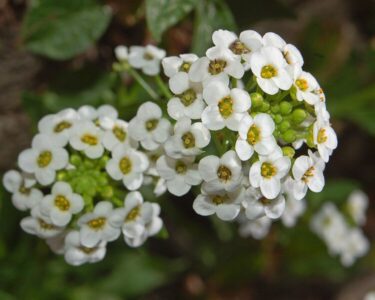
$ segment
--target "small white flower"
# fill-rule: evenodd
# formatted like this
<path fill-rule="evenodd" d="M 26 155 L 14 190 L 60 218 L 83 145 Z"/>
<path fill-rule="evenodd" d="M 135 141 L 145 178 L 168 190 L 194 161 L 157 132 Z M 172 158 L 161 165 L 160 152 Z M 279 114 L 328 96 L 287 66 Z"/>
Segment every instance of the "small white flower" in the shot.
<path fill-rule="evenodd" d="M 68 152 L 64 149 L 52 143 L 48 135 L 42 134 L 37 134 L 33 139 L 32 144 L 32 148 L 24 150 L 25 151 L 21 152 L 18 158 L 18 164 L 21 169 L 26 172 L 34 174 L 38 182 L 43 185 L 48 185 L 54 181 L 56 173 L 56 170 L 59 170 L 65 167 L 68 163 Z"/>
<path fill-rule="evenodd" d="M 250 109 L 251 103 L 249 94 L 244 90 L 237 88 L 229 89 L 228 86 L 220 82 L 213 82 L 203 90 L 203 97 L 208 105 L 204 110 L 202 114 L 202 122 L 209 130 L 219 130 L 225 127 L 229 128 L 230 130 L 237 131 L 241 120 L 247 114 L 247 110 Z"/>
<path fill-rule="evenodd" d="M 130 190 L 135 190 L 139 188 L 142 184 L 144 179 L 144 172 L 148 169 L 149 163 L 147 156 L 143 153 L 132 148 L 123 145 L 119 145 L 113 150 L 112 154 L 112 158 L 107 162 L 106 169 L 108 173 L 113 179 L 117 180 L 121 180 L 126 188 Z"/>
<path fill-rule="evenodd" d="M 263 195 L 268 199 L 272 199 L 276 198 L 279 194 L 281 190 L 281 179 L 285 177 L 288 173 L 290 168 L 291 163 L 289 158 L 285 156 L 282 156 L 281 150 L 278 147 L 271 155 L 267 156 L 260 156 L 258 161 L 253 164 L 250 169 L 249 176 L 250 183 L 254 187 L 259 187 Z"/>
<path fill-rule="evenodd" d="M 222 190 L 226 191 L 231 192 L 238 188 L 242 181 L 242 169 L 241 162 L 236 154 L 236 151 L 230 150 L 225 153 L 221 158 L 213 155 L 206 156 L 200 160 L 198 167 L 201 177 L 204 181 L 202 188 L 209 193 Z"/>
<path fill-rule="evenodd" d="M 122 61 L 127 61 L 129 57 L 129 52 L 127 47 L 122 45 L 120 45 L 116 47 L 114 51 L 116 56 L 117 60 Z"/>
<path fill-rule="evenodd" d="M 146 47 L 134 46 L 130 47 L 130 52 L 128 60 L 130 65 L 135 68 L 140 69 L 147 75 L 153 76 L 160 73 L 160 61 L 164 58 L 166 54 L 165 50 L 156 47 L 152 45 L 147 45 Z"/>
<path fill-rule="evenodd" d="M 78 113 L 73 109 L 68 108 L 61 111 L 55 114 L 48 115 L 44 117 L 39 121 L 38 126 L 38 130 L 43 134 L 49 135 L 51 138 L 51 143 L 55 143 L 62 147 L 68 143 L 70 135 L 70 132 L 76 122 L 78 121 L 79 117 Z"/>
<path fill-rule="evenodd" d="M 111 151 L 118 145 L 122 144 L 126 145 L 130 145 L 137 148 L 137 142 L 133 140 L 129 137 L 128 127 L 128 123 L 124 121 L 119 119 L 115 120 L 109 118 L 102 122 L 102 126 L 105 130 L 102 137 L 102 142 L 104 146 L 107 150 Z"/>
<path fill-rule="evenodd" d="M 30 234 L 35 235 L 41 238 L 49 238 L 54 237 L 60 234 L 64 229 L 63 227 L 59 227 L 55 225 L 53 225 L 51 219 L 46 216 L 42 214 L 38 206 L 35 206 L 31 211 L 31 216 L 22 219 L 20 224 L 22 229 L 26 232 Z"/>
<path fill-rule="evenodd" d="M 194 54 L 190 53 L 186 54 L 182 54 L 178 56 L 172 56 L 164 58 L 163 57 L 162 64 L 165 75 L 170 78 L 171 78 L 180 72 L 186 73 L 189 72 L 191 66 L 198 58 L 198 56 Z"/>
<path fill-rule="evenodd" d="M 297 158 L 294 163 L 292 169 L 292 173 L 295 180 L 294 185 L 294 197 L 298 200 L 302 199 L 306 194 L 308 189 L 316 193 L 321 192 L 325 184 L 325 181 L 323 173 L 325 166 L 324 161 L 319 157 L 313 155 L 311 151 L 309 151 L 309 156 L 302 155 Z"/>
<path fill-rule="evenodd" d="M 68 183 L 62 182 L 56 182 L 53 186 L 51 190 L 51 194 L 45 196 L 41 202 L 40 207 L 41 212 L 49 217 L 54 225 L 62 227 L 67 225 L 71 220 L 73 214 L 76 214 L 83 210 L 84 204 L 83 198 L 79 195 L 73 192 L 72 188 Z"/>
<path fill-rule="evenodd" d="M 169 138 L 170 134 L 170 122 L 166 119 L 162 118 L 162 112 L 159 106 L 151 102 L 146 102 L 139 107 L 136 116 L 130 121 L 128 129 L 131 137 L 135 140 L 140 142 L 143 148 L 147 150 L 155 150 Z"/>
<path fill-rule="evenodd" d="M 168 155 L 174 158 L 180 158 L 184 156 L 195 156 L 203 152 L 201 149 L 205 147 L 209 144 L 211 137 L 209 130 L 201 123 L 199 122 L 193 124 L 189 118 L 182 118 L 175 123 L 174 130 L 174 135 L 169 138 L 165 144 L 165 150 Z"/>
<path fill-rule="evenodd" d="M 149 236 L 152 236 L 159 232 L 162 227 L 162 221 L 159 216 L 160 208 L 158 204 L 154 203 L 144 202 L 142 195 L 138 191 L 134 192 L 130 192 L 125 199 L 123 208 L 116 209 L 116 214 L 112 217 L 110 221 L 114 226 L 122 228 L 122 232 L 126 243 L 132 247 L 137 247 L 144 243 Z"/>
<path fill-rule="evenodd" d="M 113 106 L 105 104 L 97 108 L 91 107 L 93 106 L 87 105 L 82 106 L 78 109 L 78 113 L 81 120 L 92 121 L 97 125 L 101 125 L 101 121 L 108 119 L 108 118 L 113 120 L 117 119 L 118 115 L 117 111 Z"/>
<path fill-rule="evenodd" d="M 184 157 L 176 160 L 163 155 L 158 159 L 156 164 L 156 168 L 161 178 L 165 179 L 167 188 L 170 193 L 177 196 L 181 196 L 186 194 L 192 188 L 190 187 L 200 184 L 202 180 L 197 167 L 197 164 L 194 164 L 195 157 Z"/>
<path fill-rule="evenodd" d="M 94 263 L 100 261 L 105 257 L 106 251 L 106 241 L 101 241 L 97 244 L 91 247 L 86 247 L 81 244 L 80 237 L 80 231 L 72 231 L 67 234 L 65 241 L 65 252 L 64 257 L 66 262 L 71 265 L 76 266 L 81 265 L 85 263 Z"/>
<path fill-rule="evenodd" d="M 341 263 L 345 266 L 350 266 L 354 263 L 356 259 L 366 254 L 370 247 L 370 243 L 359 228 L 349 229 L 345 236 L 343 249 L 340 257 L 341 259 Z"/>
<path fill-rule="evenodd" d="M 281 217 L 282 223 L 287 227 L 292 227 L 296 225 L 297 220 L 304 212 L 306 208 L 306 203 L 304 199 L 296 200 L 294 196 L 294 181 L 289 175 L 282 185 L 282 190 L 285 194 L 286 200 L 285 208 L 284 212 Z"/>
<path fill-rule="evenodd" d="M 3 184 L 5 188 L 8 192 L 12 193 L 12 202 L 14 206 L 18 209 L 23 211 L 34 207 L 41 201 L 43 197 L 43 193 L 38 189 L 32 187 L 36 181 L 29 179 L 17 171 L 11 170 L 4 174 L 3 180 Z M 32 184 L 29 183 L 32 182 Z"/>
<path fill-rule="evenodd" d="M 325 124 L 329 123 L 330 119 L 330 115 L 326 107 L 326 103 L 324 102 L 319 102 L 315 104 L 314 107 L 315 112 L 317 121 L 320 124 Z"/>
<path fill-rule="evenodd" d="M 173 119 L 177 120 L 185 116 L 194 119 L 199 119 L 206 105 L 205 104 L 202 98 L 202 88 L 200 84 L 190 82 L 187 73 L 179 72 L 169 80 L 169 86 L 171 90 L 176 96 L 172 98 L 168 101 L 168 105 L 167 107 L 168 113 Z"/>
<path fill-rule="evenodd" d="M 102 144 L 102 139 L 103 131 L 92 123 L 91 121 L 83 121 L 75 124 L 74 128 L 72 130 L 70 140 L 70 145 L 75 149 L 84 152 L 86 156 L 92 159 L 98 158 L 102 156 L 104 152 L 104 148 Z"/>
<path fill-rule="evenodd" d="M 260 88 L 265 92 L 271 95 L 275 94 L 280 90 L 289 90 L 292 84 L 292 80 L 286 68 L 287 64 L 280 50 L 274 47 L 263 47 L 260 51 L 253 54 L 250 60 L 250 66 L 252 71 L 256 77 L 257 82 Z"/>
<path fill-rule="evenodd" d="M 189 77 L 192 82 L 202 82 L 203 86 L 205 86 L 214 81 L 219 81 L 224 84 L 228 85 L 229 81 L 229 75 L 237 79 L 241 79 L 244 73 L 244 69 L 241 63 L 241 58 L 233 54 L 231 50 L 219 47 L 214 47 L 207 50 L 206 57 L 201 57 L 191 65 L 189 72 Z"/>
<path fill-rule="evenodd" d="M 254 220 L 249 220 L 245 217 L 244 217 L 239 220 L 240 222 L 239 232 L 240 236 L 244 237 L 248 237 L 250 236 L 258 240 L 263 239 L 268 233 L 270 229 L 273 221 L 266 216 L 262 217 Z"/>
<path fill-rule="evenodd" d="M 87 213 L 78 219 L 77 223 L 80 228 L 80 243 L 85 247 L 91 248 L 96 246 L 102 241 L 108 242 L 116 240 L 120 234 L 120 229 L 114 226 L 109 222 L 109 218 L 112 217 L 115 212 L 111 203 L 107 201 L 102 201 L 97 203 L 92 213 Z"/>
<path fill-rule="evenodd" d="M 277 145 L 276 141 L 273 135 L 275 127 L 274 121 L 272 119 L 268 114 L 263 113 L 259 113 L 253 118 L 249 115 L 245 115 L 242 119 L 240 123 L 238 128 L 239 136 L 236 142 L 235 148 L 238 155 L 241 160 L 245 161 L 251 158 L 255 150 L 258 154 L 263 155 L 267 155 L 273 152 Z"/>
<path fill-rule="evenodd" d="M 241 207 L 241 203 L 244 197 L 244 192 L 242 188 L 231 192 L 227 192 L 223 190 L 212 193 L 206 193 L 203 189 L 201 194 L 197 196 L 193 203 L 193 208 L 198 215 L 205 216 L 209 216 L 215 214 L 222 220 L 226 221 L 230 221 L 236 218 L 240 211 Z"/>
<path fill-rule="evenodd" d="M 355 222 L 355 223 L 359 225 L 363 225 L 366 221 L 366 212 L 368 205 L 369 200 L 368 197 L 363 191 L 359 190 L 354 190 L 349 196 L 349 197 L 346 204 L 346 208 L 352 218 Z"/>
<path fill-rule="evenodd" d="M 314 105 L 320 101 L 319 96 L 315 92 L 318 87 L 319 89 L 319 85 L 316 79 L 309 73 L 304 71 L 300 68 L 294 68 L 293 77 L 293 84 L 296 89 L 296 96 L 297 100 L 302 101 L 306 101 L 309 105 Z"/>
<path fill-rule="evenodd" d="M 330 155 L 332 154 L 333 150 L 337 148 L 338 143 L 336 134 L 332 128 L 328 123 L 321 123 L 317 121 L 317 122 L 314 123 L 313 128 L 313 133 L 314 143 L 317 145 L 318 151 L 324 162 L 328 162 L 329 160 Z"/>
<path fill-rule="evenodd" d="M 257 219 L 265 215 L 271 219 L 278 219 L 283 214 L 285 207 L 285 200 L 284 196 L 280 194 L 279 196 L 272 200 L 265 198 L 259 190 L 258 190 L 251 187 L 246 190 L 246 200 L 242 203 L 245 208 L 245 213 L 247 218 L 251 220 Z"/>

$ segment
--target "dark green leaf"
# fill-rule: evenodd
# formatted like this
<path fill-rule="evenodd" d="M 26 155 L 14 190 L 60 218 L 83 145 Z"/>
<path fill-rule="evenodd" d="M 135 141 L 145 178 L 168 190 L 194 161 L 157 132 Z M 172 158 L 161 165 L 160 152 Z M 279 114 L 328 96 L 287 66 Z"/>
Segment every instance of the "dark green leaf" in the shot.
<path fill-rule="evenodd" d="M 169 28 L 177 23 L 185 17 L 194 7 L 198 1 L 196 0 L 146 0 L 146 15 L 147 19 L 148 27 L 152 34 L 154 38 L 158 41 L 160 41 L 163 33 Z"/>
<path fill-rule="evenodd" d="M 111 18 L 110 12 L 107 8 L 100 5 L 94 0 L 60 0 L 57 2 L 54 0 L 41 0 L 37 1 L 33 1 L 31 6 L 25 17 L 23 24 L 22 37 L 27 48 L 34 53 L 46 56 L 53 59 L 61 60 L 68 59 L 84 51 L 94 44 L 101 36 L 106 29 Z"/>

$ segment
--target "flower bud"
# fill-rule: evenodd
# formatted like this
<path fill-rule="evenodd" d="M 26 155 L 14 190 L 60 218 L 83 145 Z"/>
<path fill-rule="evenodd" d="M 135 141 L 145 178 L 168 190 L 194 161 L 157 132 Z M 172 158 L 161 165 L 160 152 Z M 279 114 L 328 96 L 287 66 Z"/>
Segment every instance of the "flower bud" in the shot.
<path fill-rule="evenodd" d="M 294 123 L 299 124 L 303 122 L 306 119 L 307 115 L 305 111 L 305 110 L 299 108 L 299 109 L 294 110 L 292 114 L 292 119 Z"/>
<path fill-rule="evenodd" d="M 258 108 L 262 106 L 263 100 L 264 100 L 262 95 L 259 93 L 253 93 L 249 96 L 251 97 L 252 107 L 254 108 Z"/>
<path fill-rule="evenodd" d="M 282 101 L 279 106 L 280 108 L 280 112 L 282 115 L 286 115 L 290 114 L 292 110 L 292 106 L 289 102 L 283 101 Z"/>
<path fill-rule="evenodd" d="M 294 142 L 296 139 L 296 132 L 294 130 L 290 129 L 288 130 L 282 134 L 282 137 L 285 142 L 290 143 Z"/>

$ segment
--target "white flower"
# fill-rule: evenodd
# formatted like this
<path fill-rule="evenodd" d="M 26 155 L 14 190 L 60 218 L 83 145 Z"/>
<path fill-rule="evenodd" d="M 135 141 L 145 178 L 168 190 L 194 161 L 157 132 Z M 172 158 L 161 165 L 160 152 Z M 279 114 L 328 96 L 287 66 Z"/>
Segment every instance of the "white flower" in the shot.
<path fill-rule="evenodd" d="M 251 30 L 242 31 L 239 37 L 234 33 L 230 31 L 226 30 L 218 30 L 213 33 L 212 38 L 214 45 L 218 47 L 225 48 L 231 50 L 233 54 L 241 56 L 245 61 L 245 62 L 249 61 L 252 54 L 257 51 L 261 48 L 263 43 L 261 35 L 255 31 Z"/>
<path fill-rule="evenodd" d="M 62 231 L 61 233 L 57 235 L 50 238 L 48 238 L 45 240 L 47 245 L 48 245 L 52 252 L 58 255 L 60 255 L 64 254 L 65 250 L 65 239 L 66 235 L 68 232 L 66 231 Z"/>
<path fill-rule="evenodd" d="M 320 101 L 319 96 L 315 92 L 318 87 L 319 89 L 319 85 L 316 79 L 309 73 L 304 71 L 300 68 L 294 68 L 293 77 L 293 84 L 296 89 L 296 96 L 297 100 L 302 101 L 306 101 L 309 105 L 314 105 Z"/>
<path fill-rule="evenodd" d="M 276 219 L 280 217 L 283 213 L 285 208 L 285 199 L 283 195 L 280 195 L 274 199 L 271 200 L 266 198 L 261 194 L 259 190 L 258 190 L 251 187 L 246 190 L 246 200 L 242 203 L 245 208 L 245 213 L 247 218 L 251 220 L 257 219 L 265 215 L 271 219 Z"/>
<path fill-rule="evenodd" d="M 195 157 L 184 157 L 180 159 L 173 159 L 163 155 L 158 159 L 156 164 L 156 168 L 161 178 L 165 179 L 167 188 L 170 193 L 177 196 L 181 196 L 186 194 L 191 188 L 193 186 L 200 184 L 202 180 L 197 167 L 197 164 L 194 164 Z"/>
<path fill-rule="evenodd" d="M 203 185 L 203 189 L 208 192 L 213 192 L 223 190 L 231 192 L 238 188 L 242 181 L 242 169 L 241 162 L 234 151 L 230 150 L 225 153 L 221 158 L 213 155 L 206 156 L 200 160 L 198 167 L 201 177 L 204 181 Z"/>
<path fill-rule="evenodd" d="M 313 133 L 314 143 L 317 145 L 318 151 L 324 162 L 328 162 L 329 161 L 329 157 L 337 146 L 337 138 L 336 134 L 332 128 L 333 127 L 330 127 L 328 123 L 321 123 L 317 121 L 317 122 L 314 123 L 313 128 Z"/>
<path fill-rule="evenodd" d="M 366 254 L 370 247 L 370 243 L 359 228 L 349 229 L 345 236 L 343 249 L 341 255 L 341 263 L 345 266 L 350 266 L 354 263 L 356 259 Z"/>
<path fill-rule="evenodd" d="M 193 208 L 197 214 L 203 216 L 207 216 L 211 215 L 216 214 L 218 218 L 225 221 L 229 221 L 235 219 L 238 215 L 240 211 L 241 207 L 241 203 L 244 197 L 244 192 L 242 188 L 231 192 L 227 192 L 223 190 L 212 193 L 206 193 L 203 189 L 201 194 L 197 196 L 193 203 Z"/>
<path fill-rule="evenodd" d="M 369 291 L 368 291 L 364 298 L 362 299 L 365 300 L 375 300 L 375 291 L 374 289 Z"/>
<path fill-rule="evenodd" d="M 38 206 L 35 206 L 31 211 L 31 216 L 22 219 L 20 224 L 22 229 L 26 232 L 30 234 L 35 235 L 41 238 L 50 238 L 56 236 L 61 233 L 64 229 L 63 227 L 59 227 L 55 225 L 53 225 L 51 219 L 46 216 L 42 214 Z"/>
<path fill-rule="evenodd" d="M 144 202 L 142 195 L 138 192 L 130 192 L 125 199 L 123 208 L 116 209 L 117 214 L 113 216 L 110 221 L 114 226 L 122 228 L 122 232 L 126 243 L 132 247 L 137 247 L 144 243 L 149 236 L 152 236 L 159 232 L 162 227 L 162 221 L 159 216 L 160 210 L 160 206 L 155 203 Z"/>
<path fill-rule="evenodd" d="M 68 143 L 70 135 L 70 131 L 79 118 L 78 113 L 73 109 L 68 108 L 61 111 L 55 114 L 48 115 L 44 117 L 39 121 L 38 126 L 38 130 L 43 134 L 49 135 L 51 139 L 51 143 L 55 143 L 62 147 Z"/>
<path fill-rule="evenodd" d="M 268 114 L 263 113 L 259 113 L 253 118 L 249 115 L 245 115 L 242 119 L 240 123 L 238 128 L 239 136 L 236 142 L 235 148 L 238 155 L 241 160 L 245 161 L 251 158 L 255 150 L 258 154 L 263 155 L 267 155 L 273 152 L 277 145 L 276 141 L 273 135 L 275 127 L 274 121 L 272 119 Z"/>
<path fill-rule="evenodd" d="M 265 46 L 272 46 L 277 48 L 281 50 L 284 58 L 288 65 L 292 66 L 293 67 L 302 67 L 304 63 L 304 62 L 303 58 L 300 52 L 295 46 L 291 44 L 287 44 L 280 36 L 272 32 L 267 32 L 263 37 L 263 42 Z"/>
<path fill-rule="evenodd" d="M 191 66 L 198 58 L 198 56 L 194 54 L 190 53 L 186 54 L 182 54 L 178 56 L 172 56 L 164 58 L 163 57 L 162 64 L 165 75 L 170 78 L 171 78 L 180 72 L 186 73 L 189 72 Z"/>
<path fill-rule="evenodd" d="M 153 76 L 160 73 L 160 61 L 164 58 L 166 54 L 165 50 L 156 47 L 152 45 L 147 45 L 146 47 L 134 46 L 130 47 L 130 52 L 128 60 L 130 65 L 135 68 L 140 69 L 147 75 Z"/>
<path fill-rule="evenodd" d="M 81 244 L 80 237 L 80 233 L 77 231 L 72 231 L 67 234 L 65 241 L 65 252 L 64 257 L 66 262 L 71 265 L 76 266 L 81 265 L 85 263 L 94 263 L 100 261 L 105 257 L 106 251 L 106 241 L 101 241 L 97 244 L 91 247 L 86 247 Z"/>
<path fill-rule="evenodd" d="M 117 60 L 122 61 L 127 61 L 129 57 L 129 52 L 127 47 L 122 45 L 120 45 L 116 47 L 114 51 L 116 56 Z"/>
<path fill-rule="evenodd" d="M 294 185 L 294 197 L 298 200 L 302 199 L 306 194 L 308 189 L 316 193 L 321 192 L 325 184 L 325 181 L 323 173 L 325 167 L 325 163 L 321 158 L 314 155 L 309 150 L 309 156 L 302 155 L 297 158 L 294 163 L 292 169 L 292 173 L 295 180 Z"/>
<path fill-rule="evenodd" d="M 81 120 L 92 121 L 96 123 L 94 124 L 101 125 L 102 121 L 108 118 L 113 120 L 117 119 L 118 115 L 118 112 L 113 106 L 105 104 L 107 105 L 101 105 L 101 106 L 97 108 L 91 107 L 93 106 L 87 105 L 82 106 L 78 109 L 78 113 Z"/>
<path fill-rule="evenodd" d="M 287 227 L 292 227 L 296 225 L 297 220 L 304 212 L 306 208 L 306 203 L 304 199 L 296 200 L 294 196 L 294 181 L 289 175 L 282 185 L 282 190 L 285 194 L 286 198 L 285 210 L 281 217 L 282 223 Z"/>
<path fill-rule="evenodd" d="M 3 180 L 3 184 L 5 188 L 8 192 L 12 193 L 12 202 L 14 206 L 18 209 L 23 211 L 34 207 L 41 201 L 43 197 L 43 193 L 38 189 L 32 187 L 36 180 L 31 180 L 24 176 L 19 172 L 14 170 L 10 170 L 4 174 Z M 29 183 L 32 182 L 32 184 Z"/>
<path fill-rule="evenodd" d="M 314 107 L 315 112 L 317 121 L 320 124 L 324 124 L 329 123 L 330 117 L 330 115 L 326 107 L 326 106 L 325 102 L 319 102 L 315 104 Z"/>
<path fill-rule="evenodd" d="M 162 179 L 164 178 L 159 178 L 156 183 L 154 188 L 153 192 L 156 197 L 159 197 L 164 194 L 167 190 L 166 180 Z"/>
<path fill-rule="evenodd" d="M 208 105 L 204 110 L 202 114 L 202 122 L 209 130 L 219 130 L 225 127 L 229 128 L 230 130 L 237 131 L 241 120 L 247 114 L 247 110 L 250 109 L 251 103 L 249 94 L 244 90 L 237 88 L 229 89 L 228 86 L 220 82 L 213 82 L 203 90 L 203 97 Z"/>
<path fill-rule="evenodd" d="M 37 134 L 33 139 L 32 144 L 32 148 L 24 150 L 20 154 L 18 158 L 18 164 L 21 169 L 26 172 L 34 174 L 38 182 L 43 185 L 47 185 L 53 182 L 56 174 L 56 170 L 59 170 L 65 167 L 68 163 L 68 152 L 64 149 L 52 143 L 48 135 L 42 134 Z"/>
<path fill-rule="evenodd" d="M 202 98 L 202 88 L 200 84 L 190 82 L 187 73 L 179 72 L 169 80 L 169 86 L 171 90 L 175 95 L 175 97 L 171 98 L 168 102 L 167 110 L 169 115 L 176 120 L 185 116 L 194 119 L 199 119 L 206 105 L 205 104 Z"/>
<path fill-rule="evenodd" d="M 83 121 L 75 124 L 72 130 L 70 140 L 70 145 L 75 149 L 84 152 L 86 156 L 92 159 L 98 158 L 102 156 L 104 152 L 104 148 L 102 144 L 102 139 L 103 131 L 92 123 L 91 121 Z"/>
<path fill-rule="evenodd" d="M 281 179 L 287 175 L 290 168 L 291 163 L 289 158 L 285 156 L 282 156 L 281 150 L 278 147 L 274 152 L 268 156 L 260 156 L 258 161 L 253 164 L 250 169 L 249 176 L 250 183 L 254 187 L 259 187 L 263 195 L 268 199 L 272 199 L 276 198 L 279 194 L 281 190 Z"/>
<path fill-rule="evenodd" d="M 229 81 L 229 75 L 237 79 L 241 79 L 244 73 L 244 69 L 241 63 L 241 58 L 233 54 L 231 50 L 219 47 L 214 47 L 207 50 L 206 55 L 208 57 L 201 57 L 191 65 L 189 72 L 189 77 L 191 81 L 196 82 L 202 82 L 203 86 L 205 86 L 214 81 L 219 81 L 227 85 L 228 85 Z"/>
<path fill-rule="evenodd" d="M 252 71 L 256 77 L 257 82 L 260 88 L 265 92 L 271 95 L 275 94 L 280 90 L 289 90 L 292 84 L 292 80 L 289 74 L 286 69 L 287 64 L 280 50 L 274 47 L 263 47 L 260 51 L 253 54 L 250 60 L 250 66 Z"/>
<path fill-rule="evenodd" d="M 166 119 L 162 118 L 162 112 L 159 106 L 151 102 L 146 102 L 139 107 L 136 116 L 130 121 L 128 129 L 131 137 L 135 140 L 140 142 L 143 148 L 147 150 L 155 150 L 169 138 L 170 134 L 170 122 Z"/>
<path fill-rule="evenodd" d="M 111 203 L 107 201 L 102 201 L 97 203 L 94 209 L 91 213 L 87 213 L 82 216 L 78 219 L 77 223 L 80 228 L 80 243 L 85 247 L 91 248 L 96 246 L 102 241 L 108 242 L 116 240 L 120 234 L 120 229 L 114 226 L 109 222 L 109 218 L 112 217 L 115 212 Z"/>
<path fill-rule="evenodd" d="M 368 197 L 363 191 L 359 190 L 354 190 L 349 196 L 349 197 L 346 204 L 346 208 L 348 212 L 357 225 L 361 225 L 365 225 L 364 224 L 366 220 L 366 212 L 368 205 L 369 200 Z"/>
<path fill-rule="evenodd" d="M 118 180 L 122 180 L 125 187 L 130 190 L 135 190 L 139 188 L 142 184 L 144 179 L 144 172 L 148 169 L 149 163 L 147 156 L 143 153 L 132 148 L 123 145 L 119 145 L 113 150 L 112 154 L 112 158 L 107 162 L 106 169 L 108 173 L 113 179 Z"/>
<path fill-rule="evenodd" d="M 109 118 L 102 122 L 102 126 L 105 130 L 102 137 L 102 143 L 107 150 L 111 151 L 118 145 L 122 144 L 126 145 L 130 145 L 137 148 L 137 142 L 133 140 L 129 137 L 128 127 L 128 123 L 124 121 L 119 119 L 115 120 Z"/>
<path fill-rule="evenodd" d="M 73 192 L 72 188 L 68 183 L 62 182 L 56 182 L 53 186 L 51 190 L 51 194 L 45 196 L 41 202 L 40 207 L 41 212 L 49 217 L 54 225 L 62 227 L 67 225 L 71 220 L 73 214 L 76 214 L 83 210 L 84 204 L 83 198 L 79 195 Z"/>
<path fill-rule="evenodd" d="M 242 237 L 247 237 L 251 236 L 255 239 L 259 240 L 265 237 L 268 233 L 271 227 L 272 223 L 271 219 L 265 216 L 262 217 L 255 220 L 249 220 L 245 217 L 241 218 L 240 222 L 239 233 Z"/>
<path fill-rule="evenodd" d="M 174 158 L 180 158 L 184 156 L 195 156 L 203 152 L 201 149 L 205 147 L 209 144 L 211 137 L 209 130 L 201 123 L 199 122 L 192 124 L 191 120 L 187 118 L 182 118 L 175 123 L 174 130 L 174 135 L 169 138 L 165 145 L 165 150 L 168 155 Z"/>

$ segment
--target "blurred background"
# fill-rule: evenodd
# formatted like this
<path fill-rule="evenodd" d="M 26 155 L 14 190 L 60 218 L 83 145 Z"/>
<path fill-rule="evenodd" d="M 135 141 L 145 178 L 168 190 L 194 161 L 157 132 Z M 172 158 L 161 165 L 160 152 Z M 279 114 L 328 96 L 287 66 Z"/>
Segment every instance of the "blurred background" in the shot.
<path fill-rule="evenodd" d="M 218 28 L 234 30 L 254 29 L 262 33 L 274 31 L 299 48 L 305 59 L 305 69 L 317 77 L 327 96 L 327 103 L 340 143 L 326 169 L 327 186 L 322 193 L 308 198 L 308 205 L 314 207 L 326 200 L 341 204 L 354 189 L 360 188 L 368 194 L 370 202 L 364 233 L 371 242 L 375 237 L 375 173 L 375 2 L 371 0 L 250 0 L 236 1 L 214 0 L 34 0 L 0 0 L 0 174 L 14 167 L 18 153 L 29 145 L 38 119 L 43 115 L 68 107 L 104 103 L 117 104 L 124 119 L 132 115 L 136 98 L 145 97 L 135 83 L 125 90 L 110 69 L 114 59 L 113 48 L 118 45 L 142 45 L 153 43 L 165 48 L 169 55 L 192 51 L 202 56 L 211 43 L 211 33 Z M 324 243 L 311 232 L 303 217 L 295 228 L 288 229 L 276 222 L 267 237 L 260 241 L 238 237 L 236 225 L 212 221 L 194 214 L 191 206 L 194 195 L 179 199 L 168 195 L 161 199 L 162 213 L 169 235 L 169 239 L 151 239 L 141 249 L 128 249 L 121 240 L 109 245 L 106 259 L 98 264 L 75 267 L 68 266 L 62 258 L 53 254 L 42 240 L 23 233 L 18 225 L 23 215 L 12 207 L 9 195 L 0 187 L 0 299 L 242 299 L 362 299 L 365 292 L 375 287 L 375 246 L 371 246 L 369 253 L 349 268 L 342 267 L 338 258 L 330 256 Z"/>

